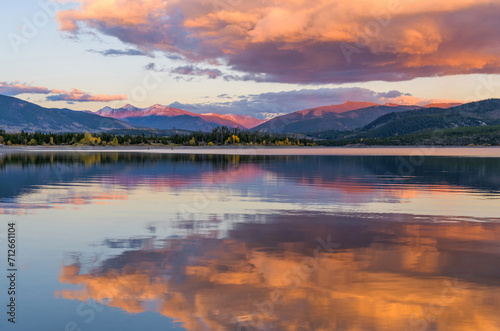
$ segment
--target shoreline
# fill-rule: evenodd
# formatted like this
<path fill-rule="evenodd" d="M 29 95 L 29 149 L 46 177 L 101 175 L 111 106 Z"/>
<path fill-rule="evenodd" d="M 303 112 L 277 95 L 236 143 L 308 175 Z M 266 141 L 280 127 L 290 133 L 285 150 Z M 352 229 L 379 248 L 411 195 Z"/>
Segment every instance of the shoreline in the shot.
<path fill-rule="evenodd" d="M 2 146 L 0 149 L 0 154 L 21 153 L 56 152 L 96 152 L 107 153 L 111 152 L 132 153 L 177 154 L 188 154 L 204 155 L 208 154 L 217 155 L 242 155 L 271 156 L 275 155 L 304 156 L 384 156 L 434 156 L 467 157 L 495 157 L 500 158 L 500 146 L 476 146 L 472 147 L 464 146 L 452 146 L 448 147 L 436 146 L 383 146 L 327 147 L 272 147 L 258 146 L 260 147 L 242 146 L 235 147 L 229 146 L 216 146 L 212 147 L 200 146 L 193 147 L 187 146 L 168 147 L 162 146 L 115 146 L 111 147 L 91 146 L 81 146 L 77 147 L 73 146 Z"/>

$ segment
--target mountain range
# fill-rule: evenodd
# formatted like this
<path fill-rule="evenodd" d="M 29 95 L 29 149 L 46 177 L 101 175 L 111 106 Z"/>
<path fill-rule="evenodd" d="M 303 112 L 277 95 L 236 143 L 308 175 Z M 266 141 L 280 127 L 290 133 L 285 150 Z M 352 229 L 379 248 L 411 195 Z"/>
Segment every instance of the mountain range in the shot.
<path fill-rule="evenodd" d="M 500 99 L 490 99 L 469 103 L 445 109 L 441 108 L 429 108 L 399 112 L 392 112 L 379 117 L 363 127 L 350 131 L 327 130 L 312 132 L 308 135 L 319 139 L 334 140 L 352 140 L 370 138 L 382 138 L 391 137 L 428 132 L 434 130 L 450 129 L 468 127 L 480 127 L 500 125 Z"/>
<path fill-rule="evenodd" d="M 199 114 L 167 106 L 157 104 L 147 108 L 138 108 L 128 104 L 123 107 L 116 109 L 108 107 L 101 109 L 95 113 L 101 116 L 118 119 L 136 126 L 160 129 L 170 129 L 175 128 L 196 131 L 209 131 L 213 128 L 219 126 L 225 126 L 231 128 L 250 129 L 264 122 L 266 120 L 261 120 L 248 115 L 224 114 L 209 113 Z"/>
<path fill-rule="evenodd" d="M 260 130 L 284 133 L 302 133 L 321 130 L 350 130 L 362 127 L 383 115 L 394 112 L 400 112 L 409 110 L 422 109 L 428 105 L 423 107 L 411 105 L 388 104 L 382 105 L 369 102 L 356 102 L 348 101 L 342 104 L 319 107 L 303 110 L 280 116 L 267 120 L 258 119 L 249 115 L 205 113 L 199 114 L 176 108 L 157 104 L 147 108 L 138 108 L 129 104 L 117 109 L 106 107 L 96 112 L 97 115 L 118 119 L 138 127 L 145 127 L 159 129 L 181 129 L 195 131 L 208 131 L 217 126 L 224 126 L 232 128 Z M 457 104 L 435 104 L 443 109 Z"/>
<path fill-rule="evenodd" d="M 144 130 L 159 132 L 175 132 L 171 130 L 208 131 L 216 127 L 224 126 L 233 128 L 273 132 L 306 134 L 321 139 L 387 137 L 434 129 L 500 124 L 500 101 L 495 99 L 461 105 L 453 104 L 431 104 L 423 106 L 373 103 L 348 101 L 342 104 L 319 107 L 297 111 L 268 120 L 258 119 L 249 115 L 206 113 L 197 113 L 158 104 L 145 108 L 139 108 L 129 104 L 117 109 L 105 107 L 96 112 L 84 111 L 73 111 L 69 109 L 46 108 L 12 97 L 0 95 L 0 128 L 10 132 L 25 131 L 58 132 L 108 131 L 117 132 L 136 132 Z"/>
<path fill-rule="evenodd" d="M 387 104 L 382 105 L 366 102 L 352 102 L 348 101 L 342 104 L 304 110 L 276 117 L 254 128 L 256 130 L 260 130 L 285 133 L 303 133 L 321 130 L 352 130 L 366 125 L 381 116 L 390 113 L 418 109 L 423 108 L 418 106 L 396 105 Z"/>

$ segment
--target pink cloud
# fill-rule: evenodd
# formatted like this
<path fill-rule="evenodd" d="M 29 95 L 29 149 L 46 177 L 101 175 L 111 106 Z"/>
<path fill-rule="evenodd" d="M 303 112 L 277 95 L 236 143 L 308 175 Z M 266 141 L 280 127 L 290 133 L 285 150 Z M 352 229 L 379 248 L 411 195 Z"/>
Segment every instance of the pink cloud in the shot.
<path fill-rule="evenodd" d="M 56 94 L 54 95 L 50 95 L 45 98 L 49 101 L 64 101 L 87 102 L 95 101 L 96 102 L 106 102 L 120 100 L 127 100 L 127 95 L 104 95 L 106 94 L 93 95 L 74 88 L 69 92 L 57 89 L 49 89 L 45 87 L 33 86 L 25 83 L 13 82 L 0 82 L 0 94 L 8 95 L 11 96 L 21 94 Z"/>
<path fill-rule="evenodd" d="M 96 95 L 92 95 L 77 89 L 72 89 L 69 93 L 64 90 L 54 90 L 51 92 L 59 94 L 48 96 L 47 99 L 49 101 L 64 101 L 85 102 L 105 102 L 121 100 L 126 100 L 128 96 L 124 95 L 106 95 L 102 94 Z"/>
<path fill-rule="evenodd" d="M 11 96 L 25 93 L 38 94 L 47 94 L 51 92 L 50 90 L 44 87 L 33 86 L 25 83 L 13 82 L 0 82 L 0 94 L 2 94 Z"/>

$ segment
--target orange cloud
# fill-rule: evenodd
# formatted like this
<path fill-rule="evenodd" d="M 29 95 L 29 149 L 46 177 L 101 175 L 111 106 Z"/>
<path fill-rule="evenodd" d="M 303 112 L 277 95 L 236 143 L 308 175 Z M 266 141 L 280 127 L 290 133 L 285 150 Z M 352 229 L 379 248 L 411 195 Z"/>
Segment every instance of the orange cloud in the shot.
<path fill-rule="evenodd" d="M 397 97 L 391 98 L 384 98 L 383 101 L 387 103 L 391 103 L 403 105 L 414 105 L 425 106 L 429 104 L 440 104 L 444 105 L 449 104 L 456 105 L 464 103 L 466 101 L 454 99 L 441 99 L 437 98 L 431 99 L 421 98 L 409 95 L 402 95 Z"/>
<path fill-rule="evenodd" d="M 93 95 L 74 88 L 69 92 L 57 89 L 49 89 L 45 87 L 35 86 L 30 84 L 15 82 L 0 82 L 0 94 L 8 95 L 10 96 L 27 93 L 28 94 L 57 94 L 45 97 L 50 101 L 78 101 L 82 102 L 91 101 L 95 101 L 106 102 L 118 100 L 123 100 L 127 99 L 127 95 Z"/>
<path fill-rule="evenodd" d="M 301 0 L 254 1 L 250 2 L 189 0 L 179 1 L 146 0 L 139 2 L 131 0 L 78 0 L 82 8 L 59 11 L 58 18 L 61 30 L 76 33 L 84 27 L 95 29 L 105 34 L 117 37 L 126 43 L 133 44 L 142 49 L 157 50 L 179 54 L 194 62 L 204 60 L 214 63 L 224 63 L 233 69 L 257 75 L 255 79 L 270 81 L 332 83 L 378 80 L 395 81 L 424 76 L 448 75 L 464 73 L 500 73 L 500 57 L 496 47 L 496 31 L 500 30 L 500 5 L 497 0 L 445 0 L 438 3 L 430 0 L 415 1 L 407 0 L 386 1 L 372 0 L 357 1 L 343 0 L 322 0 L 313 2 Z"/>
<path fill-rule="evenodd" d="M 275 224 L 248 224 L 232 232 L 236 239 L 212 239 L 196 237 L 169 240 L 164 248 L 129 251 L 104 263 L 102 267 L 84 274 L 78 263 L 62 267 L 60 282 L 81 285 L 81 289 L 57 291 L 56 296 L 72 300 L 94 300 L 130 313 L 138 313 L 152 309 L 181 323 L 187 330 L 234 330 L 238 328 L 294 330 L 301 326 L 318 330 L 414 330 L 432 328 L 443 331 L 494 330 L 500 321 L 495 304 L 499 297 L 497 278 L 499 270 L 494 263 L 486 264 L 485 260 L 498 261 L 500 255 L 496 251 L 500 237 L 500 227 L 494 223 L 487 224 L 463 222 L 437 224 L 429 222 L 385 222 L 381 224 L 369 219 L 346 222 L 348 230 L 330 216 L 323 225 L 312 222 L 299 226 L 287 216 L 287 222 L 281 227 Z M 320 252 L 316 260 L 311 244 L 320 233 L 331 233 L 342 245 L 332 253 Z M 286 240 L 280 241 L 280 231 L 286 231 Z M 350 239 L 344 235 L 354 230 L 357 234 Z M 148 302 L 158 302 L 153 309 Z M 457 279 L 455 274 L 467 275 Z"/>
<path fill-rule="evenodd" d="M 116 25 L 136 25 L 146 23 L 152 11 L 157 11 L 163 7 L 161 0 L 136 1 L 130 0 L 112 0 L 110 1 L 80 1 L 81 9 L 71 9 L 64 11 L 58 13 L 58 20 L 63 30 L 70 31 L 78 29 L 77 21 L 94 20 L 106 20 L 109 24 Z"/>

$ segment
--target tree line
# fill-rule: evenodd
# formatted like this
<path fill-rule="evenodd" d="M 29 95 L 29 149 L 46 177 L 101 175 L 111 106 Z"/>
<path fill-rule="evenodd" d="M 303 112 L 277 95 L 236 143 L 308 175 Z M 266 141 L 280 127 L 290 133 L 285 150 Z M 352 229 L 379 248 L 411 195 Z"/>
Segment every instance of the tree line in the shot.
<path fill-rule="evenodd" d="M 461 127 L 449 129 L 433 130 L 422 132 L 386 137 L 364 138 L 347 138 L 343 139 L 339 137 L 336 139 L 326 140 L 317 140 L 317 145 L 328 146 L 351 146 L 355 145 L 374 146 L 415 146 L 424 145 L 447 146 L 500 146 L 500 125 L 488 125 L 490 126 L 467 127 Z"/>
<path fill-rule="evenodd" d="M 15 133 L 8 133 L 4 130 L 0 130 L 0 144 L 13 145 L 61 145 L 80 146 L 84 145 L 97 146 L 107 146 L 150 145 L 183 145 L 190 146 L 241 145 L 282 146 L 315 146 L 315 143 L 310 139 L 302 137 L 276 133 L 241 130 L 236 128 L 216 127 L 209 132 L 194 132 L 186 134 L 174 134 L 170 136 L 161 136 L 154 134 L 113 134 L 104 132 L 96 133 L 91 133 L 87 132 L 83 133 L 61 133 L 27 132 L 23 131 Z"/>

